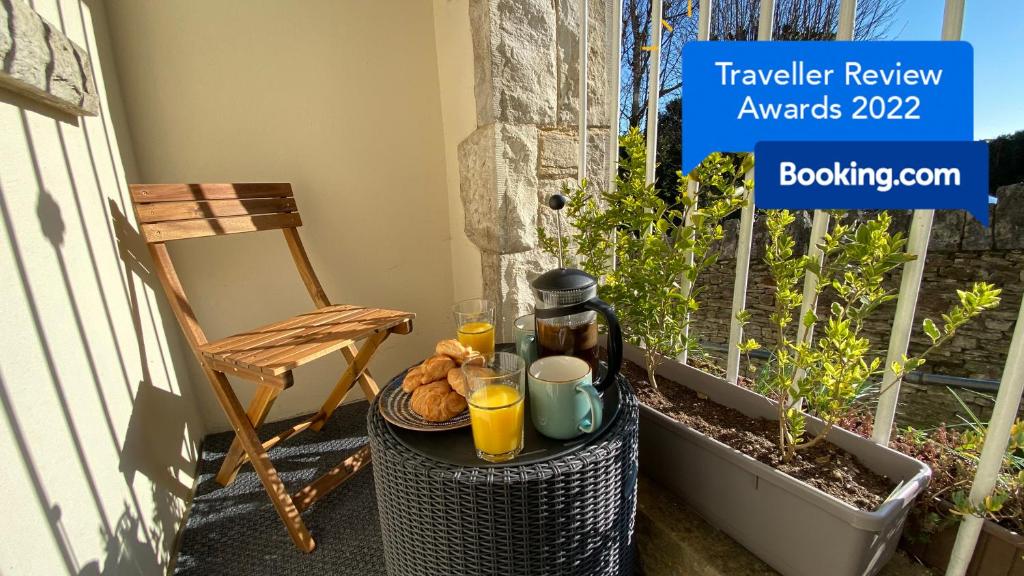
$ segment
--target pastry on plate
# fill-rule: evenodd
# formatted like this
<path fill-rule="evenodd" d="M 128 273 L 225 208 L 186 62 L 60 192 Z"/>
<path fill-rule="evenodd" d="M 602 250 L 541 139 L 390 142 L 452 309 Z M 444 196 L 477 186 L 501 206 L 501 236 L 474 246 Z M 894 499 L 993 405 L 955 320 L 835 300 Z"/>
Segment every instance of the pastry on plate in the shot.
<path fill-rule="evenodd" d="M 449 386 L 446 380 L 441 380 L 419 386 L 413 391 L 410 405 L 412 410 L 428 421 L 437 422 L 447 421 L 463 412 L 467 407 L 466 400 Z"/>
<path fill-rule="evenodd" d="M 421 366 L 421 385 L 439 380 L 445 379 L 449 370 L 456 367 L 456 361 L 447 356 L 438 354 L 427 359 Z"/>
<path fill-rule="evenodd" d="M 470 363 L 465 365 L 461 368 L 455 368 L 449 371 L 447 375 L 447 382 L 456 392 L 464 397 L 468 396 L 468 387 L 467 374 L 473 375 L 492 376 L 496 374 L 492 369 Z"/>
<path fill-rule="evenodd" d="M 422 384 L 422 365 L 418 365 L 408 370 L 403 380 L 402 385 L 403 392 L 411 393 Z"/>
<path fill-rule="evenodd" d="M 436 346 L 435 351 L 437 355 L 445 355 L 453 359 L 457 364 L 462 365 L 468 359 L 479 354 L 471 347 L 461 344 L 458 340 L 452 339 L 441 340 Z"/>

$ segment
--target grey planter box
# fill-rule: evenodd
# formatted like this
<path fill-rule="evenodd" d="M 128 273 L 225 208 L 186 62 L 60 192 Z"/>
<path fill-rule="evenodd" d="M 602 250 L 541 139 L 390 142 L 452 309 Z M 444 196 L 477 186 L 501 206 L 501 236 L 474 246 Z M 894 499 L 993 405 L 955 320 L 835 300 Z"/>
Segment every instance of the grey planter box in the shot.
<path fill-rule="evenodd" d="M 982 530 L 967 571 L 967 576 L 1024 576 L 1024 536 L 1011 531 L 987 519 L 982 525 Z M 923 562 L 938 573 L 944 573 L 947 568 L 960 524 L 958 523 L 947 527 L 932 536 L 928 543 L 914 543 L 908 546 L 909 550 Z"/>
<path fill-rule="evenodd" d="M 928 466 L 916 460 L 841 429 L 831 431 L 828 440 L 855 456 L 860 462 L 873 471 L 904 484 L 874 512 L 862 511 L 698 432 L 641 403 L 640 424 L 640 470 L 680 496 L 703 517 L 786 576 L 849 576 L 874 575 L 888 562 L 897 547 L 908 512 L 918 494 L 926 487 L 932 474 Z M 694 368 L 666 359 L 657 373 L 750 417 L 775 420 L 775 405 L 767 398 Z M 640 349 L 626 345 L 624 357 L 643 366 Z M 808 418 L 808 428 L 813 432 L 821 429 L 822 422 Z"/>

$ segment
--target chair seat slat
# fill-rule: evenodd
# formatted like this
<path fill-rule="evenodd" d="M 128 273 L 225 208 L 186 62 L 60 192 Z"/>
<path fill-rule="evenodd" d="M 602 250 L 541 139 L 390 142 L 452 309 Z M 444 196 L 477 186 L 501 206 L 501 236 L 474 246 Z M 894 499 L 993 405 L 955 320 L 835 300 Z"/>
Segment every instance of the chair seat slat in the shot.
<path fill-rule="evenodd" d="M 321 336 L 322 341 L 299 347 L 284 356 L 273 358 L 267 361 L 263 371 L 275 375 L 291 370 L 306 363 L 324 356 L 364 338 L 369 337 L 385 330 L 390 330 L 408 322 L 410 318 L 393 316 L 385 318 L 380 318 L 373 322 L 364 321 L 361 326 L 357 326 L 347 331 L 331 334 L 332 338 Z"/>
<path fill-rule="evenodd" d="M 303 328 L 296 334 L 229 356 L 230 361 L 245 365 L 265 365 L 274 364 L 277 359 L 295 353 L 301 349 L 311 348 L 313 344 L 324 342 L 330 343 L 338 340 L 338 333 L 350 332 L 359 322 L 372 313 L 373 309 L 363 309 L 341 320 L 333 321 L 321 326 L 311 326 Z"/>
<path fill-rule="evenodd" d="M 247 332 L 231 336 L 207 344 L 201 348 L 205 353 L 217 353 L 226 350 L 245 350 L 273 339 L 286 332 L 297 332 L 311 323 L 320 324 L 338 319 L 348 311 L 361 309 L 361 307 L 346 305 L 326 307 L 311 313 L 304 314 Z M 310 317 L 316 317 L 312 321 Z"/>
<path fill-rule="evenodd" d="M 234 336 L 199 347 L 204 356 L 249 370 L 271 375 L 278 375 L 340 349 L 383 330 L 389 330 L 413 319 L 413 314 L 399 311 L 363 308 L 343 312 L 345 318 L 320 325 L 294 326 L 281 331 L 278 323 L 254 330 L 243 335 L 269 333 L 274 335 L 269 343 L 255 343 L 243 340 L 242 346 L 248 346 L 240 350 L 224 342 L 238 342 Z M 317 313 L 299 316 L 306 322 Z"/>
<path fill-rule="evenodd" d="M 243 365 L 250 364 L 253 358 L 269 350 L 280 351 L 285 347 L 293 345 L 309 335 L 319 330 L 325 330 L 343 323 L 353 316 L 364 314 L 365 310 L 361 308 L 337 314 L 324 315 L 323 320 L 318 320 L 316 324 L 306 324 L 289 327 L 288 329 L 272 328 L 261 329 L 261 332 L 268 334 L 268 338 L 261 338 L 231 345 L 217 352 L 227 361 Z"/>

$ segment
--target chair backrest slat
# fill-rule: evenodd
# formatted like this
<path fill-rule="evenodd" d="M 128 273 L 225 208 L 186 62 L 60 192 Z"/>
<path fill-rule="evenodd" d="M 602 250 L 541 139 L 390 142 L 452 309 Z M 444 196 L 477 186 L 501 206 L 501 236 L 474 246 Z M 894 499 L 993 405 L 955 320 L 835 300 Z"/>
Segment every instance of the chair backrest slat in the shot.
<path fill-rule="evenodd" d="M 189 238 L 277 229 L 295 228 L 302 225 L 290 184 L 284 183 L 220 183 L 214 184 L 132 184 L 130 190 L 141 233 L 148 243 L 155 243 Z"/>
<path fill-rule="evenodd" d="M 140 223 L 151 223 L 202 218 L 217 218 L 233 216 L 297 212 L 297 208 L 294 198 L 263 198 L 242 200 L 184 201 L 162 202 L 141 204 L 137 204 L 137 214 Z"/>
<path fill-rule="evenodd" d="M 287 197 L 293 197 L 291 185 L 287 183 L 198 183 L 194 184 L 134 184 L 130 186 L 133 201 L 137 203 L 162 202 L 189 200 L 218 200 Z"/>

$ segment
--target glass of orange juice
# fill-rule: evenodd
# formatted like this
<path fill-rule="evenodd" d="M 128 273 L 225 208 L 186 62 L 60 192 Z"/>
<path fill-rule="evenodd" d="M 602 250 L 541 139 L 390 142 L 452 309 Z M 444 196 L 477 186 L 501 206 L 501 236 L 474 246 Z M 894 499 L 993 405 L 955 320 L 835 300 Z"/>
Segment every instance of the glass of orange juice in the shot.
<path fill-rule="evenodd" d="M 457 338 L 463 345 L 471 347 L 485 357 L 489 357 L 494 354 L 495 331 L 494 322 L 494 305 L 486 299 L 474 298 L 457 303 L 453 308 L 453 312 L 457 329 Z"/>
<path fill-rule="evenodd" d="M 462 367 L 467 381 L 467 394 L 473 438 L 478 457 L 489 462 L 503 462 L 515 458 L 523 449 L 524 433 L 525 363 L 517 354 L 498 352 L 487 358 L 483 366 L 468 363 Z"/>

